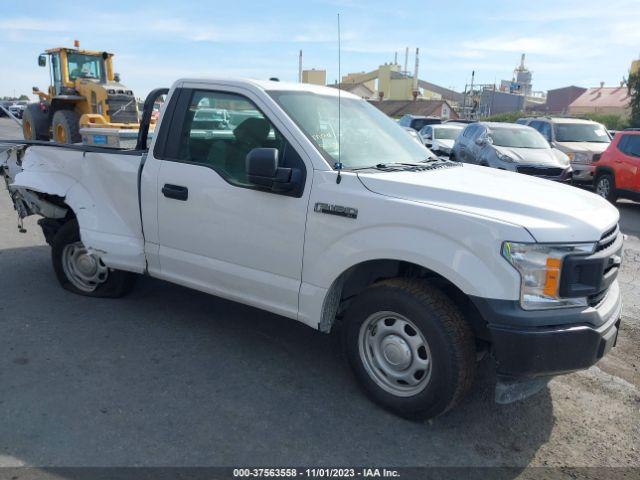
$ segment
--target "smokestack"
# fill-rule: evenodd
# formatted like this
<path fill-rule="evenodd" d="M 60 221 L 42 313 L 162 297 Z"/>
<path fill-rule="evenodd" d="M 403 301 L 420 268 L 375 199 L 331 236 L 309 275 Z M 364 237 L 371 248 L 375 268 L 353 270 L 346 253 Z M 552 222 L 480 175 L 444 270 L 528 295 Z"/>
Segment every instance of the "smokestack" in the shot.
<path fill-rule="evenodd" d="M 397 65 L 398 63 L 398 52 L 396 52 L 398 51 L 394 52 L 394 65 Z"/>
<path fill-rule="evenodd" d="M 298 75 L 298 82 L 301 83 L 302 83 L 302 68 L 303 54 L 301 49 L 299 52 L 299 56 Z"/>
<path fill-rule="evenodd" d="M 418 90 L 418 82 L 419 60 L 419 48 L 416 48 L 415 57 L 415 65 L 413 83 L 413 90 L 414 100 L 417 96 Z"/>
<path fill-rule="evenodd" d="M 522 72 L 525 68 L 525 56 L 524 52 L 521 56 L 520 69 Z"/>
<path fill-rule="evenodd" d="M 405 75 L 408 70 L 408 61 L 409 51 L 409 47 L 406 47 L 405 52 L 405 57 L 404 68 L 403 73 L 404 71 Z"/>
<path fill-rule="evenodd" d="M 600 88 L 603 88 L 605 84 L 604 80 L 603 82 L 602 80 L 600 83 Z"/>

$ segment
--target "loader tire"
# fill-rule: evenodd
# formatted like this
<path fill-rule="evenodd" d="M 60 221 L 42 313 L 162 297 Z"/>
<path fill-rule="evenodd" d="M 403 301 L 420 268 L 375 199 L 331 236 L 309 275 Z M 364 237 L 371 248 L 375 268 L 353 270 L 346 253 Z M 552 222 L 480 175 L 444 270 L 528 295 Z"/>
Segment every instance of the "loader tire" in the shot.
<path fill-rule="evenodd" d="M 58 143 L 69 144 L 81 142 L 81 136 L 79 132 L 79 117 L 73 110 L 59 110 L 54 113 L 52 122 L 53 140 Z"/>
<path fill-rule="evenodd" d="M 38 140 L 45 141 L 49 141 L 49 115 L 41 110 L 39 104 L 29 104 L 25 110 L 23 115 L 22 122 L 23 135 L 25 140 L 34 141 Z"/>

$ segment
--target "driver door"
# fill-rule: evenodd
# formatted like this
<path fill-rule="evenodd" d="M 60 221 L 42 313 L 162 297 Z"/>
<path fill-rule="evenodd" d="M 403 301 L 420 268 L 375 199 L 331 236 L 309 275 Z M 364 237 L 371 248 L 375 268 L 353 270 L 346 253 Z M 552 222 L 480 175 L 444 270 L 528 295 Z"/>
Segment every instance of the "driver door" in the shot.
<path fill-rule="evenodd" d="M 186 88 L 179 91 L 164 152 L 158 162 L 157 200 L 160 277 L 184 285 L 262 308 L 293 318 L 297 317 L 305 226 L 309 188 L 305 187 L 297 197 L 264 190 L 247 180 L 245 156 L 254 148 L 278 148 L 280 165 L 298 168 L 305 172 L 312 171 L 298 153 L 295 142 L 282 134 L 284 128 L 267 114 L 268 107 L 260 103 L 260 98 L 231 90 L 213 90 Z M 210 121 L 212 111 L 230 118 L 227 125 Z"/>

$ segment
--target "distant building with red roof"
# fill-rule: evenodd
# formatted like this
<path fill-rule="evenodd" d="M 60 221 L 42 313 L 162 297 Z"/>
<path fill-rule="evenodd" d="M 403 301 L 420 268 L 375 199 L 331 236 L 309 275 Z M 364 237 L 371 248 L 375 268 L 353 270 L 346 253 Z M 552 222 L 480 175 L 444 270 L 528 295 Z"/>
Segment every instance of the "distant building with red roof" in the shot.
<path fill-rule="evenodd" d="M 574 115 L 579 115 L 589 113 L 612 114 L 627 117 L 630 115 L 630 96 L 627 87 L 623 85 L 616 87 L 605 87 L 603 83 L 601 86 L 596 88 L 589 88 L 569 105 L 569 114 Z"/>

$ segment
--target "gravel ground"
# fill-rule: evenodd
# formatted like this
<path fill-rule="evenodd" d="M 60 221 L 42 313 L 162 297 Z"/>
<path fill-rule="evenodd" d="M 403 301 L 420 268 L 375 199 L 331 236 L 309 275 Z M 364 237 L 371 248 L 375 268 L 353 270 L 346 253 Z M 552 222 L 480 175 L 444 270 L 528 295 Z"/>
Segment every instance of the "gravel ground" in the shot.
<path fill-rule="evenodd" d="M 619 202 L 622 229 L 627 235 L 621 280 L 625 305 L 618 345 L 600 362 L 589 370 L 555 378 L 543 391 L 526 400 L 502 407 L 493 402 L 494 371 L 489 361 L 482 362 L 474 389 L 457 409 L 431 422 L 415 423 L 402 420 L 372 405 L 358 390 L 332 336 L 325 336 L 290 320 L 153 279 L 141 278 L 132 294 L 120 300 L 90 299 L 71 294 L 58 287 L 50 263 L 50 252 L 34 219 L 26 221 L 27 234 L 19 234 L 7 194 L 0 190 L 0 453 L 0 466 L 165 466 L 328 465 L 451 466 L 568 466 L 573 467 L 640 466 L 640 204 Z M 0 138 L 14 128 L 0 118 Z"/>

